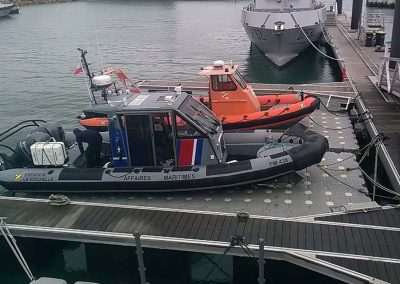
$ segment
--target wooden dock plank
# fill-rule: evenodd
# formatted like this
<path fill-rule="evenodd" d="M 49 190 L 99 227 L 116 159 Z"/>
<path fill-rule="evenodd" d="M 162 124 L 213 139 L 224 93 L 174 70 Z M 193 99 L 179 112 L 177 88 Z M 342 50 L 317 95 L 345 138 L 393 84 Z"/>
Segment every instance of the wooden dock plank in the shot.
<path fill-rule="evenodd" d="M 102 223 L 104 223 L 107 219 L 107 217 L 111 215 L 114 209 L 115 208 L 105 207 L 107 208 L 102 208 L 94 219 L 86 226 L 86 230 L 98 231 L 98 230 Z"/>
<path fill-rule="evenodd" d="M 165 232 L 165 236 L 169 237 L 174 235 L 174 233 L 178 227 L 181 223 L 181 220 L 188 214 L 184 214 L 182 213 L 180 214 L 176 214 L 171 222 L 174 225 L 170 226 L 169 226 L 168 230 Z"/>
<path fill-rule="evenodd" d="M 223 227 L 225 226 L 225 221 L 228 219 L 228 220 L 231 218 L 226 218 L 225 216 L 219 216 L 217 217 L 217 221 L 216 223 L 213 231 L 210 237 L 210 240 L 215 241 L 221 239 L 221 235 Z"/>
<path fill-rule="evenodd" d="M 98 230 L 101 231 L 106 231 L 108 227 L 115 219 L 119 211 L 117 207 L 113 207 L 112 209 L 113 209 L 108 215 L 106 219 L 104 221 L 99 227 Z"/>
<path fill-rule="evenodd" d="M 266 245 L 271 246 L 273 246 L 274 237 L 276 222 L 275 220 L 268 220 L 267 223 L 266 239 L 265 240 Z"/>
<path fill-rule="evenodd" d="M 221 218 L 215 217 L 217 218 L 211 218 L 206 230 L 202 238 L 206 240 L 210 240 L 215 231 L 217 231 L 217 222 L 221 221 L 223 219 Z M 219 217 L 221 217 L 220 215 Z"/>
<path fill-rule="evenodd" d="M 282 243 L 283 229 L 283 222 L 276 222 L 275 227 L 274 236 L 273 245 L 278 247 L 282 247 Z"/>
<path fill-rule="evenodd" d="M 210 219 L 211 219 L 211 215 L 207 215 L 209 214 L 205 215 L 204 215 L 200 223 L 199 224 L 198 229 L 195 235 L 194 234 L 194 238 L 199 239 L 204 239 L 204 234 L 205 236 L 206 231 L 211 231 L 208 225 L 209 225 Z"/>
<path fill-rule="evenodd" d="M 339 248 L 337 233 L 335 227 L 329 226 L 328 227 L 329 240 L 330 246 L 330 250 L 333 251 L 339 252 L 340 251 Z"/>
<path fill-rule="evenodd" d="M 249 240 L 250 243 L 258 243 L 261 233 L 262 235 L 261 220 L 259 219 L 254 219 L 252 232 L 250 237 Z"/>
<path fill-rule="evenodd" d="M 230 241 L 231 235 L 230 236 L 231 227 L 235 225 L 234 224 L 235 220 L 233 218 L 225 217 L 224 224 L 223 222 L 223 227 L 219 236 L 219 240 L 224 241 Z"/>
<path fill-rule="evenodd" d="M 141 228 L 139 233 L 141 233 L 148 232 L 153 224 L 157 214 L 157 211 L 153 210 L 151 210 L 151 211 L 146 217 L 143 221 L 143 224 Z"/>
<path fill-rule="evenodd" d="M 197 214 L 197 215 L 189 232 L 187 236 L 188 239 L 193 239 L 200 229 L 200 225 L 204 217 L 204 215 L 202 214 Z"/>
<path fill-rule="evenodd" d="M 291 229 L 290 231 L 291 223 L 289 222 L 283 222 L 282 230 L 282 234 L 281 243 L 282 247 L 290 247 L 290 241 Z"/>
<path fill-rule="evenodd" d="M 298 240 L 297 242 L 298 248 L 302 249 L 306 249 L 306 225 L 308 224 L 298 224 L 298 236 L 297 234 Z"/>
<path fill-rule="evenodd" d="M 144 224 L 144 220 L 150 215 L 153 210 L 140 210 L 140 212 L 141 213 L 134 215 L 133 219 L 127 228 L 128 232 L 132 233 L 133 234 L 137 232 L 139 233 L 143 233 L 142 228 Z"/>
<path fill-rule="evenodd" d="M 289 243 L 289 247 L 298 247 L 298 224 L 295 222 L 290 222 L 290 226 Z"/>
<path fill-rule="evenodd" d="M 339 247 L 339 251 L 337 252 L 345 253 L 348 251 L 347 248 L 348 242 L 345 237 L 345 229 L 351 229 L 349 228 L 345 228 L 340 226 L 336 226 L 335 228 L 336 230 L 338 243 Z"/>
<path fill-rule="evenodd" d="M 119 208 L 115 217 L 112 222 L 111 220 L 110 223 L 105 230 L 105 231 L 109 232 L 113 232 L 118 225 L 118 224 L 123 217 L 127 212 L 128 210 L 121 208 Z"/>
<path fill-rule="evenodd" d="M 314 225 L 309 223 L 307 224 L 305 224 L 305 230 L 306 237 L 305 248 L 309 250 L 314 249 L 315 249 L 315 244 L 316 240 L 315 239 L 319 237 L 314 234 Z"/>

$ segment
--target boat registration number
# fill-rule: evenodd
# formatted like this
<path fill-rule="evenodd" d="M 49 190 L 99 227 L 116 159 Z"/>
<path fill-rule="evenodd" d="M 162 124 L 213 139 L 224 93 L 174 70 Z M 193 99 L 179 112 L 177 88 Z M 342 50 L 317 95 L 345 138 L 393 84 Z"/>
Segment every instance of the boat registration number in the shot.
<path fill-rule="evenodd" d="M 272 167 L 273 167 L 285 164 L 290 162 L 288 158 L 286 157 L 281 157 L 283 158 L 276 159 L 269 162 L 269 166 Z"/>

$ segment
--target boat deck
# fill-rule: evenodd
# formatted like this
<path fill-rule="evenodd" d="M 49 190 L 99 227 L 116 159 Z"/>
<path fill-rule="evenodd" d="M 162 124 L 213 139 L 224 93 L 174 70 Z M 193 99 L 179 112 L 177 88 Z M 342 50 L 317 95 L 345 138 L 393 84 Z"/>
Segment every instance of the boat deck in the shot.
<path fill-rule="evenodd" d="M 384 146 L 381 147 L 380 158 L 383 163 L 389 165 L 386 170 L 391 180 L 393 186 L 395 190 L 400 191 L 400 149 L 398 145 L 400 144 L 400 105 L 394 101 L 389 102 L 376 87 L 370 79 L 371 76 L 375 77 L 376 69 L 371 62 L 375 62 L 376 58 L 368 57 L 361 53 L 361 48 L 354 38 L 358 35 L 348 30 L 348 23 L 344 17 L 338 17 L 338 25 L 326 27 L 334 45 L 334 49 L 338 56 L 344 60 L 347 72 L 354 84 L 356 89 L 362 100 L 361 104 L 365 106 L 373 117 L 366 123 L 371 136 L 375 136 L 379 132 L 383 132 L 388 139 L 384 141 Z"/>

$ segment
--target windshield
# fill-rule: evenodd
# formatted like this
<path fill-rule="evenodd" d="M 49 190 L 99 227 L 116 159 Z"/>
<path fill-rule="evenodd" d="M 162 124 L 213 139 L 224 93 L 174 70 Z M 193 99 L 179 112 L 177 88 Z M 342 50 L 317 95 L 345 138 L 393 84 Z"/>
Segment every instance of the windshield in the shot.
<path fill-rule="evenodd" d="M 198 101 L 192 98 L 193 97 L 188 97 L 180 107 L 179 110 L 191 119 L 202 129 L 206 132 L 210 134 L 216 134 L 220 123 L 211 111 Z"/>
<path fill-rule="evenodd" d="M 245 81 L 242 76 L 239 72 L 240 71 L 237 71 L 233 73 L 233 77 L 234 77 L 241 87 L 243 89 L 245 89 L 247 86 Z"/>

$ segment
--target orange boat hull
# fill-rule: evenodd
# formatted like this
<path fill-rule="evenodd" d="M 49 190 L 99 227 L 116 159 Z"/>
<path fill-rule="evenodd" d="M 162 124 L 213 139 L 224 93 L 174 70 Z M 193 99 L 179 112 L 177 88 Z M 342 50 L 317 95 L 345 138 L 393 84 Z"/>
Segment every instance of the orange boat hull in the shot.
<path fill-rule="evenodd" d="M 284 95 L 272 95 L 258 96 L 257 98 L 263 110 L 262 111 L 245 114 L 235 115 L 230 115 L 216 114 L 222 123 L 225 130 L 254 129 L 285 129 L 298 122 L 319 107 L 319 99 L 312 96 L 304 95 L 305 99 L 300 102 L 297 98 L 297 94 L 286 94 Z M 107 131 L 108 123 L 108 118 L 102 117 L 92 117 L 92 118 L 79 119 L 79 123 L 86 128 L 101 131 Z M 199 100 L 207 105 L 209 100 L 206 97 Z"/>

